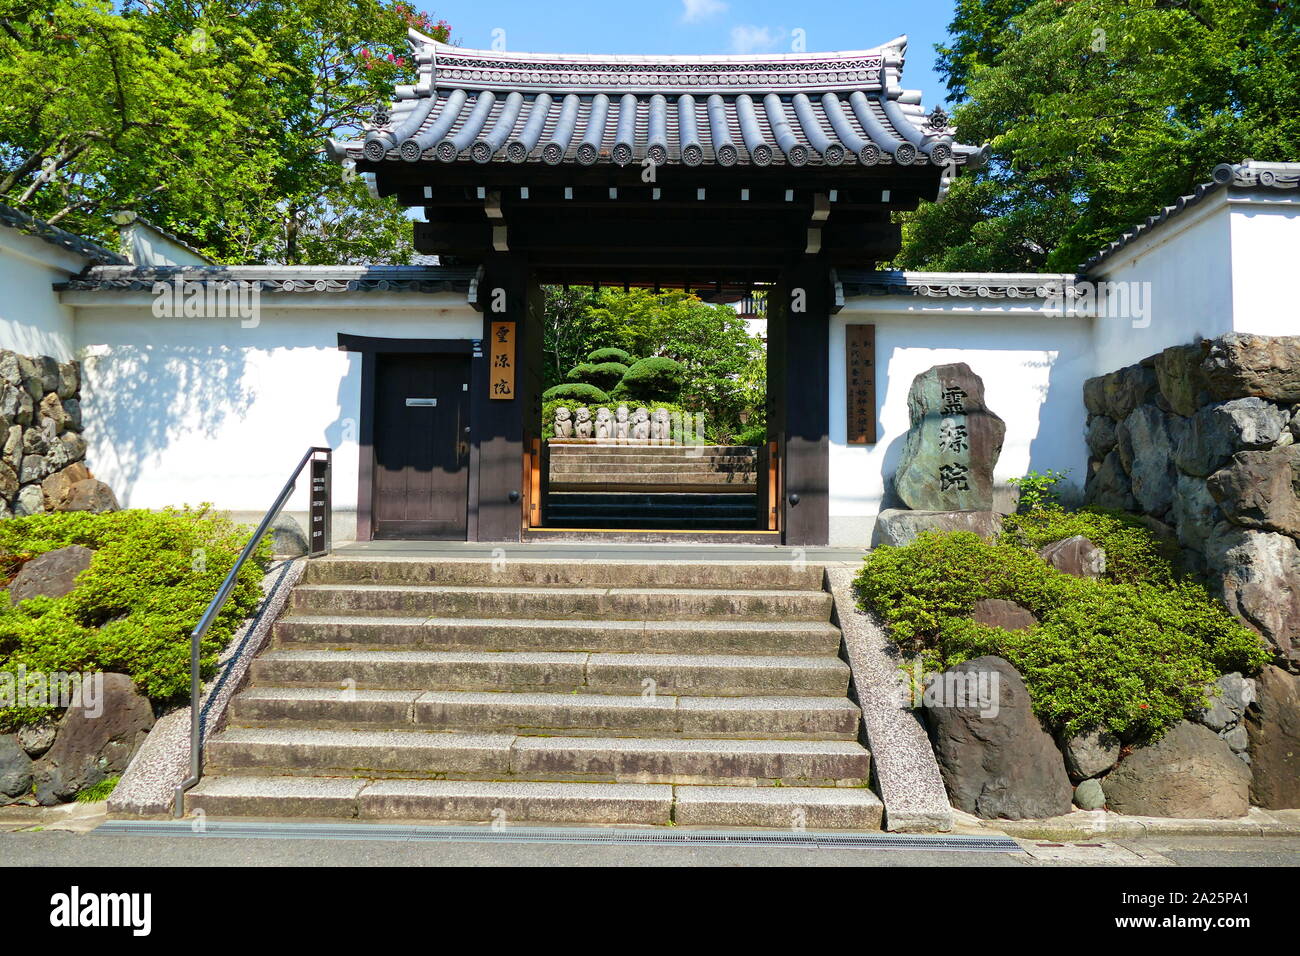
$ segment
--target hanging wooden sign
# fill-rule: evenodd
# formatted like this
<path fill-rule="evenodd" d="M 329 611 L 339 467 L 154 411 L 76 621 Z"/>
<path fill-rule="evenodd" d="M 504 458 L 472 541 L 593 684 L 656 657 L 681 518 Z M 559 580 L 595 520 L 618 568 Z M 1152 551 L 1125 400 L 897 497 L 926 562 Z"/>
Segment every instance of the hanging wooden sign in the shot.
<path fill-rule="evenodd" d="M 515 346 L 516 326 L 514 322 L 491 322 L 489 362 L 489 397 L 494 400 L 509 400 L 515 397 L 516 376 L 515 371 L 516 351 Z"/>
<path fill-rule="evenodd" d="M 875 444 L 877 440 L 877 431 L 875 405 L 876 383 L 875 360 L 875 325 L 849 324 L 846 328 L 846 359 L 847 445 Z"/>

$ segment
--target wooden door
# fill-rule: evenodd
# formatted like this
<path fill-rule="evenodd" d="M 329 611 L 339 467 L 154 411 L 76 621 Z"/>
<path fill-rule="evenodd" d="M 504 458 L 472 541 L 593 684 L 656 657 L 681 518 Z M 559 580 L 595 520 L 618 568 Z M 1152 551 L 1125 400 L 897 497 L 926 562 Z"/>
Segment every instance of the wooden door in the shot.
<path fill-rule="evenodd" d="M 372 508 L 375 538 L 466 539 L 469 459 L 469 366 L 467 357 L 420 354 L 382 354 L 377 356 L 374 435 L 375 465 Z"/>

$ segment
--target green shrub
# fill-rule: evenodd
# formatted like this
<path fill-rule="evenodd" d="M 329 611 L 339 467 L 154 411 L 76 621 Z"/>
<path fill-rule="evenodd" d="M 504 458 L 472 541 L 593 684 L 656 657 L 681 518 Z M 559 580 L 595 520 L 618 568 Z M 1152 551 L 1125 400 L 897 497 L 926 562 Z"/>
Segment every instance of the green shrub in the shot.
<path fill-rule="evenodd" d="M 84 788 L 76 794 L 76 802 L 89 803 L 104 801 L 108 799 L 116 788 L 121 779 L 120 775 L 115 775 Z"/>
<path fill-rule="evenodd" d="M 1083 535 L 1106 551 L 1106 580 L 1119 582 L 1173 583 L 1180 575 L 1176 569 L 1180 553 L 1176 541 L 1157 537 L 1140 517 L 1122 512 L 1088 507 L 1077 511 L 1067 511 L 1057 508 L 1042 508 L 1029 513 L 1007 516 L 1004 522 L 1003 538 L 1020 546 L 1035 549 L 1077 535 Z"/>
<path fill-rule="evenodd" d="M 608 392 L 618 384 L 628 370 L 628 365 L 616 362 L 604 362 L 599 364 L 588 363 L 582 363 L 571 369 L 567 376 L 569 381 L 583 383 L 594 386 L 604 392 Z"/>
<path fill-rule="evenodd" d="M 591 385 L 583 383 L 562 383 L 545 390 L 542 397 L 545 402 L 556 400 L 557 404 L 567 403 L 575 407 L 580 404 L 602 404 L 610 402 L 610 396 L 602 390 Z"/>
<path fill-rule="evenodd" d="M 1128 741 L 1149 738 L 1206 705 L 1205 686 L 1227 671 L 1256 672 L 1270 657 L 1259 637 L 1235 619 L 1201 586 L 1191 581 L 1115 581 L 1078 578 L 1055 570 L 1030 551 L 1005 538 L 993 545 L 972 534 L 927 532 L 905 547 L 880 547 L 870 554 L 855 583 L 862 606 L 879 614 L 888 624 L 891 638 L 908 654 L 920 656 L 927 670 L 940 670 L 979 656 L 994 655 L 1007 659 L 1024 676 L 1037 714 L 1054 729 L 1068 734 L 1103 725 Z M 1020 633 L 977 624 L 968 618 L 977 601 L 987 598 L 1009 599 L 1033 612 L 1040 624 Z"/>
<path fill-rule="evenodd" d="M 247 542 L 249 530 L 233 523 L 225 514 L 202 508 L 154 512 L 133 510 L 102 514 L 52 513 L 0 521 L 0 552 L 11 566 L 48 551 L 76 543 L 96 550 L 89 567 L 79 578 L 75 590 L 59 599 L 37 598 L 12 606 L 7 591 L 0 596 L 0 670 L 12 672 L 22 665 L 30 672 L 108 671 L 128 674 L 153 702 L 165 703 L 181 699 L 189 690 L 189 635 Z M 261 603 L 261 577 L 271 551 L 266 538 L 245 566 L 227 603 L 207 633 L 201 648 L 203 673 L 212 674 L 217 657 L 241 623 Z M 0 728 L 28 722 L 35 716 L 30 709 L 0 709 Z"/>
<path fill-rule="evenodd" d="M 635 359 L 627 352 L 618 348 L 602 348 L 592 351 L 587 357 L 587 361 L 594 364 L 599 364 L 609 362 L 618 363 L 628 367 L 635 363 Z"/>
<path fill-rule="evenodd" d="M 1068 471 L 1060 472 L 1049 469 L 1042 474 L 1032 471 L 1023 477 L 1008 479 L 1008 483 L 1016 486 L 1019 490 L 1017 512 L 1032 512 L 1045 507 L 1059 507 L 1060 495 L 1055 486 L 1066 478 Z"/>
<path fill-rule="evenodd" d="M 756 424 L 747 427 L 732 438 L 734 444 L 741 446 L 761 447 L 767 443 L 767 426 L 763 424 Z"/>
<path fill-rule="evenodd" d="M 646 402 L 672 402 L 677 398 L 683 386 L 685 370 L 682 364 L 670 358 L 662 357 L 653 357 L 640 360 L 631 366 L 623 376 L 610 397 L 616 400 L 624 398 Z"/>

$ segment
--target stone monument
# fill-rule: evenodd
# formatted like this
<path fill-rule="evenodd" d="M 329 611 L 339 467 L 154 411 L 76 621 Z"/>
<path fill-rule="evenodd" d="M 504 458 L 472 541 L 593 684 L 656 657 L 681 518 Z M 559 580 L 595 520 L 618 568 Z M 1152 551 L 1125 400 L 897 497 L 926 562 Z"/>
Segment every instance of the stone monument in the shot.
<path fill-rule="evenodd" d="M 570 409 L 564 406 L 560 406 L 555 409 L 554 437 L 562 439 L 572 438 L 574 434 L 574 426 Z"/>
<path fill-rule="evenodd" d="M 589 409 L 585 407 L 579 407 L 576 411 L 576 417 L 575 436 L 579 439 L 592 439 L 592 424 Z"/>
<path fill-rule="evenodd" d="M 614 425 L 614 433 L 613 437 L 617 440 L 626 440 L 629 436 L 629 408 L 625 405 L 619 405 L 616 411 L 616 419 Z"/>
<path fill-rule="evenodd" d="M 894 478 L 896 493 L 909 508 L 920 511 L 991 511 L 995 493 L 993 474 L 1002 446 L 1006 424 L 985 405 L 983 381 L 964 362 L 933 367 L 915 377 L 909 392 L 908 403 L 911 424 Z"/>

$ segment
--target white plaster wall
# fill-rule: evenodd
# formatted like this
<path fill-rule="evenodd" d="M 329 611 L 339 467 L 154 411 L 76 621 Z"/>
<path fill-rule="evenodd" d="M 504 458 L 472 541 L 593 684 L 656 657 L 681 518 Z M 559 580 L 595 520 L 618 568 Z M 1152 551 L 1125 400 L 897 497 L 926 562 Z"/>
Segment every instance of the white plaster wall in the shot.
<path fill-rule="evenodd" d="M 1165 222 L 1103 262 L 1090 278 L 1112 282 L 1149 283 L 1149 316 L 1110 315 L 1098 317 L 1094 344 L 1097 374 L 1102 374 L 1137 362 L 1172 345 L 1185 344 L 1202 337 L 1214 337 L 1233 330 L 1234 289 L 1232 231 L 1226 191 L 1220 190 L 1199 204 Z"/>
<path fill-rule="evenodd" d="M 14 229 L 0 226 L 0 347 L 29 356 L 48 355 L 65 362 L 73 357 L 73 314 L 71 309 L 61 303 L 52 286 L 81 271 L 87 263 L 84 258 Z"/>
<path fill-rule="evenodd" d="M 114 489 L 124 507 L 150 508 L 207 502 L 236 513 L 261 514 L 269 505 L 309 445 L 335 448 L 333 481 L 336 539 L 345 540 L 355 534 L 361 355 L 337 350 L 338 332 L 380 337 L 468 339 L 482 336 L 482 317 L 467 306 L 463 296 L 359 293 L 334 306 L 332 297 L 300 296 L 292 308 L 264 304 L 256 328 L 242 328 L 238 319 L 158 319 L 152 315 L 147 297 L 107 307 L 105 293 L 86 293 L 79 299 L 102 304 L 77 309 L 76 344 L 85 364 L 83 399 L 89 468 Z M 306 511 L 307 493 L 305 478 L 286 510 Z"/>
<path fill-rule="evenodd" d="M 1267 335 L 1300 335 L 1300 299 L 1289 292 L 1300 261 L 1300 191 L 1253 196 L 1247 201 L 1233 201 L 1230 205 L 1230 226 L 1233 274 L 1233 326 L 1236 331 Z"/>
<path fill-rule="evenodd" d="M 832 545 L 865 546 L 870 543 L 875 515 L 884 507 L 896 506 L 888 487 L 908 429 L 907 395 L 914 376 L 939 363 L 966 362 L 984 381 L 988 406 L 1006 421 L 1007 431 L 995 476 L 999 483 L 1032 470 L 1069 469 L 1071 482 L 1081 486 L 1087 466 L 1084 432 L 1086 415 L 1082 399 L 1083 381 L 1093 373 L 1089 318 L 1048 316 L 1039 309 L 968 300 L 957 306 L 935 305 L 936 299 L 851 299 L 832 322 L 830 348 L 830 535 Z M 876 325 L 878 441 L 873 445 L 847 445 L 845 327 L 850 322 Z"/>

